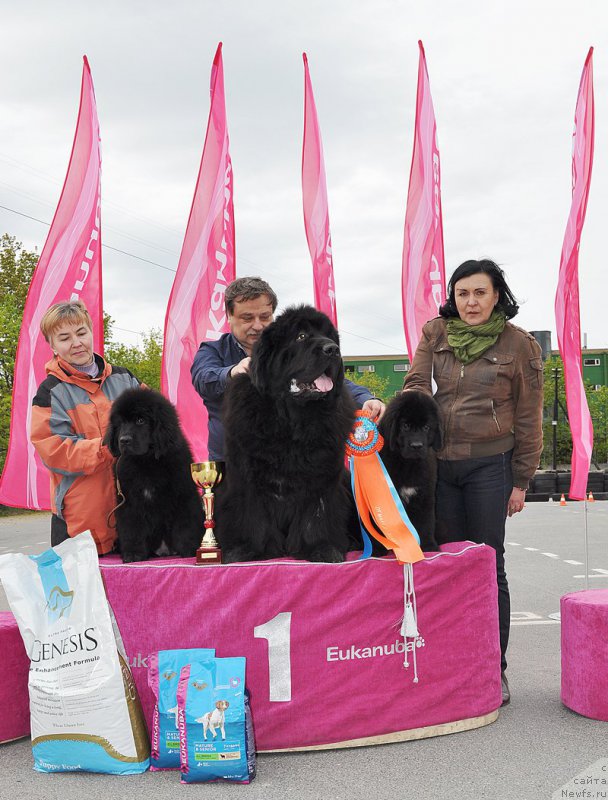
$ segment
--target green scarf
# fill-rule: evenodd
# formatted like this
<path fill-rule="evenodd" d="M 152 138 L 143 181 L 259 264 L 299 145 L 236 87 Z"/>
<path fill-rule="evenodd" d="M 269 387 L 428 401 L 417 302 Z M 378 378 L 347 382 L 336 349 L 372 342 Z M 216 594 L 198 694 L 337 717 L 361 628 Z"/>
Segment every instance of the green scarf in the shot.
<path fill-rule="evenodd" d="M 459 318 L 449 318 L 446 325 L 448 342 L 453 349 L 456 357 L 463 365 L 467 365 L 478 358 L 492 346 L 493 346 L 504 329 L 506 322 L 506 318 L 503 311 L 494 310 L 487 322 L 479 325 L 470 325 Z"/>

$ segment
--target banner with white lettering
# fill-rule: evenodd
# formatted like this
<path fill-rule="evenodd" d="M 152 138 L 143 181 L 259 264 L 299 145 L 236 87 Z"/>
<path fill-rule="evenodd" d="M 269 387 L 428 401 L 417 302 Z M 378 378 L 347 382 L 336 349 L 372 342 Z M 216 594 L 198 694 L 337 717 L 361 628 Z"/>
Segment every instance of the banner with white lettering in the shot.
<path fill-rule="evenodd" d="M 305 229 L 313 267 L 314 298 L 316 308 L 326 314 L 338 328 L 330 227 L 329 222 L 327 190 L 322 142 L 306 53 L 303 54 L 305 74 L 305 106 L 302 163 L 302 186 Z"/>
<path fill-rule="evenodd" d="M 161 391 L 176 405 L 182 426 L 197 462 L 207 457 L 207 412 L 200 397 L 192 386 L 190 369 L 201 341 L 216 340 L 229 329 L 225 312 L 224 299 L 226 287 L 235 277 L 233 182 L 225 104 L 222 47 L 220 42 L 215 55 L 210 81 L 211 103 L 205 142 L 194 197 L 177 270 L 166 312 L 161 380 Z"/>
<path fill-rule="evenodd" d="M 572 475 L 569 496 L 574 499 L 585 499 L 588 474 L 593 445 L 593 426 L 583 385 L 581 358 L 581 337 L 578 268 L 578 258 L 581 234 L 585 218 L 592 169 L 594 145 L 593 51 L 590 47 L 583 70 L 576 105 L 572 157 L 572 200 L 563 243 L 555 302 L 555 309 L 558 344 L 563 363 L 569 423 L 572 435 L 573 449 L 571 465 Z"/>
<path fill-rule="evenodd" d="M 51 349 L 40 332 L 40 320 L 49 307 L 56 302 L 79 299 L 85 303 L 92 319 L 95 351 L 102 354 L 104 345 L 102 303 L 100 202 L 100 186 L 101 162 L 98 119 L 93 85 L 88 60 L 84 56 L 79 113 L 70 160 L 60 200 L 31 282 L 26 301 L 19 339 L 15 364 L 10 435 L 7 457 L 0 482 L 0 504 L 37 509 L 50 509 L 49 474 L 29 440 L 32 401 L 38 386 L 46 376 L 45 365 L 52 357 Z"/>
<path fill-rule="evenodd" d="M 419 41 L 419 62 L 413 154 L 407 200 L 402 263 L 402 303 L 404 327 L 408 353 L 411 363 L 420 338 L 423 325 L 429 320 L 437 316 L 440 305 L 445 301 L 445 272 L 441 201 L 440 162 L 435 118 L 423 43 Z"/>

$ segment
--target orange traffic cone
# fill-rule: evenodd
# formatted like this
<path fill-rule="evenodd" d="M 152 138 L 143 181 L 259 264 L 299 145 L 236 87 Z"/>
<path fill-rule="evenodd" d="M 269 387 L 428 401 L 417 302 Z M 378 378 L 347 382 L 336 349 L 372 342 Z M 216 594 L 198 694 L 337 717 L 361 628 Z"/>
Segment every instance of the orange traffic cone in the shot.
<path fill-rule="evenodd" d="M 588 502 L 595 502 L 595 500 L 592 492 L 590 491 L 588 495 Z"/>
<path fill-rule="evenodd" d="M 566 502 L 564 493 L 562 493 L 561 496 L 560 502 L 560 506 L 566 506 L 567 504 Z"/>

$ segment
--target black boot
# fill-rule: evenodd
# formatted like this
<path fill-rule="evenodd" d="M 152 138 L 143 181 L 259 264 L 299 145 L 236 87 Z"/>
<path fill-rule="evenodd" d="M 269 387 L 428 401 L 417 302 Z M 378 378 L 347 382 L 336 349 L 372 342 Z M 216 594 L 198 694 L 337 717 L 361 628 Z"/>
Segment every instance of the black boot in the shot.
<path fill-rule="evenodd" d="M 509 686 L 505 671 L 502 671 L 501 674 L 502 701 L 502 706 L 509 704 L 511 698 Z"/>

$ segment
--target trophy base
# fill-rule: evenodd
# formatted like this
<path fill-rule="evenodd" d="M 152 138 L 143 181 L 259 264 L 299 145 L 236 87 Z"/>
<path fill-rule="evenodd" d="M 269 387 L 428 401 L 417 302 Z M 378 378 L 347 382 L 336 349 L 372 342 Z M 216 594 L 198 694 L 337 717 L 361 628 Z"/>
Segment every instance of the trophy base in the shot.
<path fill-rule="evenodd" d="M 222 553 L 220 547 L 199 547 L 196 552 L 196 565 L 214 565 L 222 563 Z"/>

